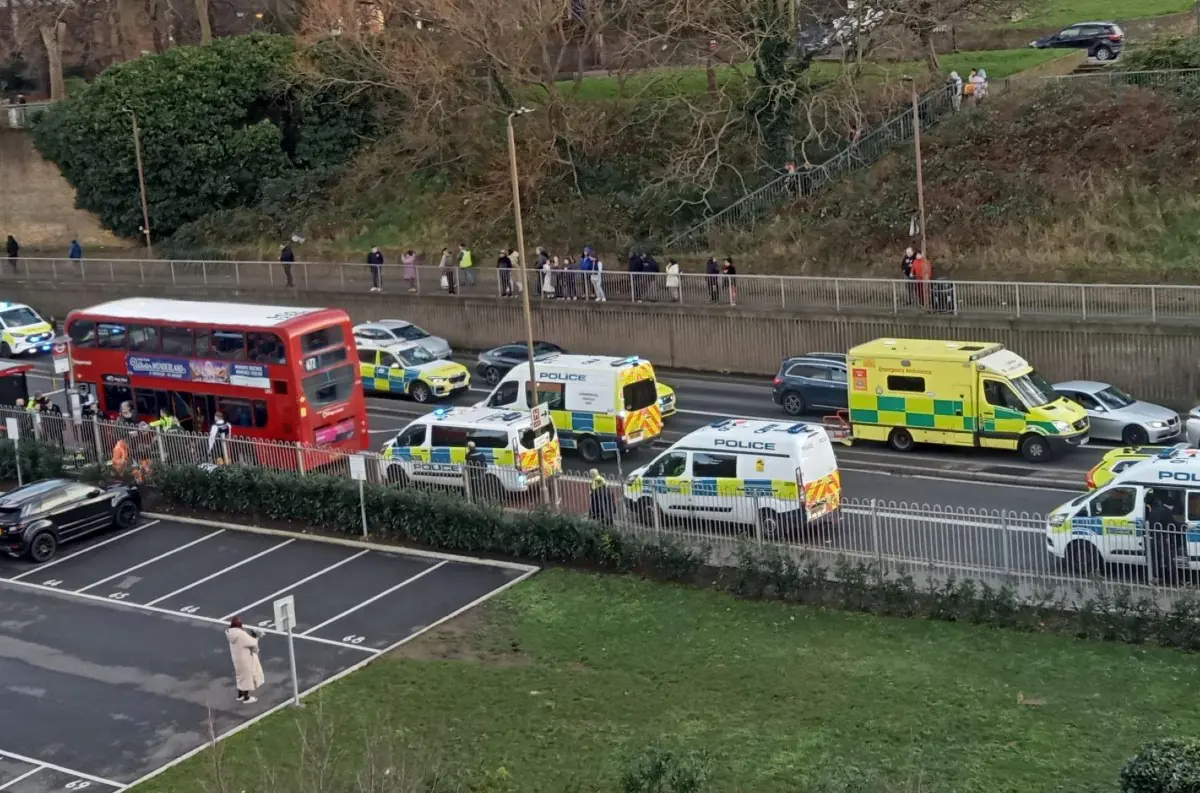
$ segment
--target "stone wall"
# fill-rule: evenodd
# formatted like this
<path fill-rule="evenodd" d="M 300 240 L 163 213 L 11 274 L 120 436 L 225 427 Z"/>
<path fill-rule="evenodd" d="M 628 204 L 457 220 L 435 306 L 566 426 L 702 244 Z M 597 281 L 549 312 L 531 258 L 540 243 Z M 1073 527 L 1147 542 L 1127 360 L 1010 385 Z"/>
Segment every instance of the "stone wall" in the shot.
<path fill-rule="evenodd" d="M 854 344 L 878 337 L 909 337 L 1000 342 L 1030 360 L 1050 380 L 1084 378 L 1110 381 L 1145 398 L 1185 409 L 1200 399 L 1200 333 L 1197 326 L 974 319 L 948 317 L 872 317 L 812 314 L 803 316 L 693 307 L 538 303 L 534 310 L 535 336 L 580 353 L 641 354 L 663 367 L 769 376 L 775 373 L 782 357 L 812 351 L 844 351 Z M 142 287 L 140 295 L 287 305 L 328 305 L 344 307 L 356 321 L 401 317 L 449 339 L 460 350 L 480 349 L 525 338 L 522 311 L 519 301 L 338 293 L 323 294 L 269 288 L 246 290 L 157 285 Z M 63 318 L 69 310 L 139 293 L 137 285 L 79 285 L 10 281 L 3 285 L 6 299 L 27 301 L 48 315 Z"/>

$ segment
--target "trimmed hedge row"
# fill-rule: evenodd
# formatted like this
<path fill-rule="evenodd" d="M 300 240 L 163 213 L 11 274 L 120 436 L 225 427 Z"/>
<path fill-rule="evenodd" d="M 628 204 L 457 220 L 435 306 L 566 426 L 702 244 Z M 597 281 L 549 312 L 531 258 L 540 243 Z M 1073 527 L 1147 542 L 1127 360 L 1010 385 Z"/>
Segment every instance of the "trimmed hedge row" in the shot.
<path fill-rule="evenodd" d="M 1200 740 L 1169 738 L 1156 740 L 1146 744 L 1125 764 L 1120 773 L 1120 793 L 1200 793 Z"/>
<path fill-rule="evenodd" d="M 0 480 L 16 482 L 18 478 L 17 460 L 19 455 L 21 479 L 26 483 L 41 479 L 61 476 L 64 468 L 64 457 L 62 451 L 56 446 L 38 441 L 22 441 L 14 445 L 10 440 L 0 440 Z"/>
<path fill-rule="evenodd" d="M 370 533 L 379 537 L 454 552 L 498 555 L 626 572 L 631 571 L 683 583 L 704 581 L 743 597 L 764 598 L 892 616 L 966 622 L 1031 632 L 1053 632 L 1082 638 L 1200 650 L 1200 599 L 1193 595 L 1179 596 L 1165 609 L 1152 597 L 1136 597 L 1128 588 L 1091 596 L 1078 608 L 1069 608 L 1064 597 L 1021 598 L 1012 588 L 953 578 L 919 583 L 907 574 L 886 574 L 878 565 L 842 558 L 835 563 L 792 549 L 747 543 L 739 548 L 733 567 L 707 569 L 710 548 L 669 539 L 647 542 L 577 516 L 557 514 L 543 510 L 524 512 L 471 503 L 457 494 L 367 483 L 364 488 Z M 155 472 L 153 484 L 171 504 L 221 513 L 300 522 L 317 530 L 357 536 L 361 531 L 357 482 L 339 478 L 234 466 L 204 473 L 193 467 L 169 467 Z"/>

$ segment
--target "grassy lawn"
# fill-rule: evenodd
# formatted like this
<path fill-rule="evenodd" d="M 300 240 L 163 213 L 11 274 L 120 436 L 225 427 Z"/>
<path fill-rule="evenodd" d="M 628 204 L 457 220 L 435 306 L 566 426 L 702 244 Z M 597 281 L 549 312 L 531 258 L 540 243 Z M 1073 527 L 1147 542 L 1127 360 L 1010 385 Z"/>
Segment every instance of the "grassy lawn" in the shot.
<path fill-rule="evenodd" d="M 1060 25 L 1064 26 L 1077 22 L 1096 20 L 1123 20 L 1154 17 L 1178 13 L 1192 8 L 1193 4 L 1190 0 L 1041 0 L 1040 2 L 1027 4 L 1028 16 L 1010 25 L 1021 28 L 1039 28 Z"/>
<path fill-rule="evenodd" d="M 367 774 L 363 745 L 383 736 L 389 767 L 429 761 L 471 783 L 489 778 L 488 791 L 614 791 L 626 761 L 651 743 L 710 753 L 709 791 L 844 791 L 857 781 L 876 793 L 892 791 L 1011 793 L 1114 791 L 1121 762 L 1143 741 L 1160 735 L 1200 735 L 1200 715 L 1191 699 L 1200 684 L 1196 658 L 1178 652 L 1009 633 L 967 625 L 884 619 L 732 599 L 724 594 L 552 570 L 541 574 L 485 607 L 324 690 L 300 715 L 287 710 L 221 745 L 228 790 L 312 790 L 294 775 L 301 731 L 311 745 L 323 733 L 333 754 L 324 790 L 342 789 L 332 780 Z M 211 758 L 203 755 L 138 788 L 138 793 L 200 793 L 211 788 Z M 261 781 L 265 769 L 278 776 L 270 784 Z"/>
<path fill-rule="evenodd" d="M 943 72 L 958 71 L 964 78 L 971 68 L 985 68 L 990 78 L 999 79 L 1071 54 L 1069 51 L 1023 49 L 980 51 L 945 54 L 940 59 Z M 707 90 L 707 75 L 704 67 L 659 69 L 629 74 L 625 81 L 624 94 L 626 98 L 646 98 L 701 94 Z M 621 98 L 621 81 L 617 76 L 598 75 L 585 77 L 576 91 L 573 81 L 561 81 L 558 86 L 563 95 L 582 101 L 615 100 Z M 927 74 L 924 62 L 888 62 L 884 63 L 868 63 L 863 67 L 866 77 L 880 82 L 897 79 L 903 75 Z M 716 69 L 718 83 L 722 88 L 735 86 L 753 79 L 753 66 L 748 63 L 738 66 L 723 66 Z M 832 61 L 816 61 L 807 74 L 812 83 L 821 84 L 835 80 L 843 68 L 841 63 Z"/>

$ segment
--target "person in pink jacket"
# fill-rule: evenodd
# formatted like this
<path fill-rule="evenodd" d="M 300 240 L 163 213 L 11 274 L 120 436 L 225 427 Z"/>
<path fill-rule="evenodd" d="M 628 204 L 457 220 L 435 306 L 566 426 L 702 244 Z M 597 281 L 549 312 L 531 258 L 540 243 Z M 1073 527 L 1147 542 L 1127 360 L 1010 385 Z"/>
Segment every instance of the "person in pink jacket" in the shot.
<path fill-rule="evenodd" d="M 248 704 L 258 701 L 251 693 L 259 688 L 265 680 L 259 656 L 259 642 L 257 632 L 244 627 L 240 617 L 234 617 L 226 631 L 226 635 L 229 643 L 234 669 L 238 701 Z"/>

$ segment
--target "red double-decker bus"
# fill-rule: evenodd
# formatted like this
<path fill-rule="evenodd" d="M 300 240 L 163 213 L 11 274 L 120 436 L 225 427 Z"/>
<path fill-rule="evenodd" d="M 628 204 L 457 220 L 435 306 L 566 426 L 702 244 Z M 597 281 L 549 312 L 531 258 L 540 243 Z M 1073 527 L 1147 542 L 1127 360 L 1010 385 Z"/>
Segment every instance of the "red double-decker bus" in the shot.
<path fill-rule="evenodd" d="M 69 313 L 66 324 L 74 382 L 85 385 L 96 394 L 99 411 L 114 418 L 123 402 L 132 402 L 140 420 L 153 421 L 164 407 L 171 411 L 185 430 L 205 433 L 218 410 L 233 427 L 234 437 L 293 442 L 347 451 L 362 451 L 368 447 L 367 417 L 351 321 L 344 310 L 129 297 Z"/>

